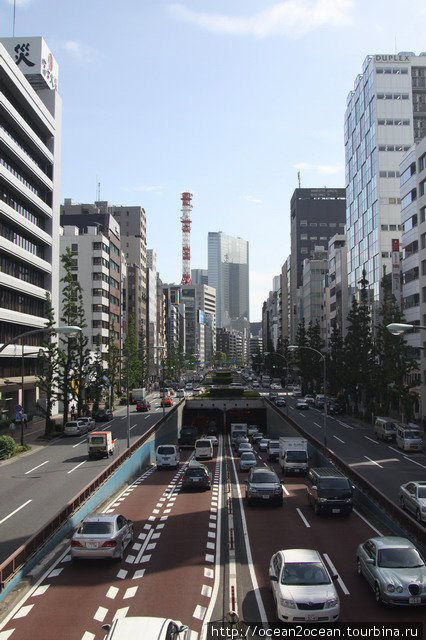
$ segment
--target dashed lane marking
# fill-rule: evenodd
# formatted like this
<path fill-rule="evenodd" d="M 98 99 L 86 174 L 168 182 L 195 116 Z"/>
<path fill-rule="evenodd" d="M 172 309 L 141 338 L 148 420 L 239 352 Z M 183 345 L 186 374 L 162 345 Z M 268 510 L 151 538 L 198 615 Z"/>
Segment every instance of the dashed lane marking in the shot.
<path fill-rule="evenodd" d="M 296 508 L 296 510 L 307 528 L 310 528 L 310 524 L 309 523 L 301 511 L 300 508 Z"/>
<path fill-rule="evenodd" d="M 117 576 L 116 577 L 120 579 L 125 579 L 129 571 L 121 569 L 117 574 Z"/>
<path fill-rule="evenodd" d="M 51 584 L 46 584 L 48 585 L 43 585 L 37 588 L 35 592 L 34 590 L 33 596 L 37 596 L 42 595 L 46 592 L 50 585 Z"/>
<path fill-rule="evenodd" d="M 142 577 L 143 577 L 144 573 L 145 573 L 145 569 L 140 569 L 135 572 L 133 576 L 133 579 L 138 579 Z"/>
<path fill-rule="evenodd" d="M 323 555 L 330 568 L 333 573 L 334 574 L 338 576 L 337 580 L 342 590 L 345 595 L 349 595 L 350 593 L 340 576 L 337 571 L 334 565 L 330 559 L 328 555 L 329 554 L 324 553 Z"/>
<path fill-rule="evenodd" d="M 372 442 L 377 445 L 379 444 L 379 442 L 367 436 L 363 436 L 367 439 L 371 442 Z"/>
<path fill-rule="evenodd" d="M 13 616 L 13 619 L 16 619 L 24 617 L 30 612 L 34 605 L 32 603 L 31 605 L 27 605 L 20 608 L 18 612 Z"/>
<path fill-rule="evenodd" d="M 9 514 L 2 519 L 0 520 L 0 524 L 2 524 L 7 520 L 18 512 L 30 503 L 32 502 L 32 499 L 29 499 L 19 507 Z"/>
<path fill-rule="evenodd" d="M 284 485 L 282 485 L 283 489 L 283 490 L 288 497 L 290 494 L 289 492 Z"/>
<path fill-rule="evenodd" d="M 383 536 L 383 533 L 381 532 L 362 515 L 358 510 L 354 508 L 353 511 L 356 515 L 362 519 L 365 523 L 377 533 L 377 535 L 382 536 Z"/>
<path fill-rule="evenodd" d="M 80 467 L 84 464 L 85 464 L 86 461 L 84 459 L 84 461 L 75 466 L 75 467 L 67 472 L 67 474 L 70 474 Z"/>
<path fill-rule="evenodd" d="M 426 468 L 426 466 L 424 465 L 423 465 L 417 461 L 414 460 L 409 457 L 404 455 L 403 457 L 407 460 L 408 460 L 413 463 L 418 465 L 419 466 L 423 467 L 421 468 Z"/>
<path fill-rule="evenodd" d="M 322 428 L 322 425 L 319 424 L 315 422 L 313 424 L 318 427 L 321 428 Z"/>
<path fill-rule="evenodd" d="M 114 599 L 116 596 L 119 590 L 117 587 L 111 586 L 108 590 L 106 594 L 106 597 L 112 599 Z"/>
<path fill-rule="evenodd" d="M 25 473 L 24 475 L 31 473 L 37 469 L 38 469 L 48 463 L 49 462 L 48 460 L 38 465 L 30 470 L 26 472 Z"/>
<path fill-rule="evenodd" d="M 345 428 L 349 429 L 353 429 L 353 427 L 352 426 L 345 423 L 339 420 L 336 420 L 337 424 L 338 423 Z"/>
<path fill-rule="evenodd" d="M 98 621 L 101 622 L 103 622 L 108 612 L 108 609 L 104 607 L 98 607 L 98 608 L 93 618 Z"/>
<path fill-rule="evenodd" d="M 126 617 L 127 613 L 128 613 L 129 607 L 125 607 L 117 610 L 116 614 L 114 615 L 113 620 L 120 619 Z"/>
<path fill-rule="evenodd" d="M 63 567 L 55 569 L 49 573 L 48 578 L 51 578 L 56 577 L 63 571 Z"/>
<path fill-rule="evenodd" d="M 208 562 L 213 563 L 215 559 L 213 554 L 206 554 L 205 557 L 205 561 Z"/>
<path fill-rule="evenodd" d="M 136 593 L 138 589 L 138 587 L 136 586 L 127 589 L 123 597 L 123 599 L 127 599 L 135 596 Z"/>
<path fill-rule="evenodd" d="M 364 458 L 365 458 L 371 462 L 372 463 L 376 465 L 381 468 L 382 468 L 384 467 L 377 462 L 373 460 L 367 456 L 364 456 Z"/>
<path fill-rule="evenodd" d="M 95 634 L 91 633 L 87 631 L 83 634 L 83 635 L 81 640 L 94 640 L 95 638 Z"/>
<path fill-rule="evenodd" d="M 211 598 L 212 590 L 212 586 L 207 585 L 203 585 L 201 591 L 201 595 L 206 597 Z"/>
<path fill-rule="evenodd" d="M 8 640 L 15 630 L 15 628 L 0 632 L 0 640 Z"/>
<path fill-rule="evenodd" d="M 214 578 L 214 573 L 213 569 L 209 568 L 204 568 L 204 577 L 212 579 Z"/>
<path fill-rule="evenodd" d="M 344 441 L 340 438 L 337 436 L 333 434 L 333 437 L 342 443 L 345 444 L 345 441 Z"/>

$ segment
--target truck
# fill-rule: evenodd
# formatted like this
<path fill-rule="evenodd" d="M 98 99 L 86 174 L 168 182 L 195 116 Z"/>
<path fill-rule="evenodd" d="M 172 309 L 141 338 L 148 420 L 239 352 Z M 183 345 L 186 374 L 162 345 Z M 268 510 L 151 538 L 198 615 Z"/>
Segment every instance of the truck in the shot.
<path fill-rule="evenodd" d="M 112 433 L 108 429 L 103 431 L 93 431 L 88 434 L 88 455 L 89 459 L 99 458 L 112 456 L 114 454 L 115 442 L 112 437 Z"/>
<path fill-rule="evenodd" d="M 198 437 L 198 428 L 195 426 L 182 426 L 179 435 L 178 439 L 178 443 L 179 447 L 183 448 L 185 447 L 189 447 L 193 448 Z"/>
<path fill-rule="evenodd" d="M 279 440 L 280 450 L 278 459 L 283 473 L 285 475 L 292 472 L 305 475 L 308 470 L 308 443 L 305 438 L 297 437 L 280 437 Z"/>
<path fill-rule="evenodd" d="M 242 435 L 247 437 L 248 427 L 247 423 L 231 423 L 230 427 L 231 437 L 231 444 L 233 444 L 236 437 Z"/>
<path fill-rule="evenodd" d="M 132 389 L 131 394 L 131 404 L 137 404 L 137 402 L 144 399 L 146 395 L 146 389 L 144 388 L 140 388 L 136 389 Z"/>

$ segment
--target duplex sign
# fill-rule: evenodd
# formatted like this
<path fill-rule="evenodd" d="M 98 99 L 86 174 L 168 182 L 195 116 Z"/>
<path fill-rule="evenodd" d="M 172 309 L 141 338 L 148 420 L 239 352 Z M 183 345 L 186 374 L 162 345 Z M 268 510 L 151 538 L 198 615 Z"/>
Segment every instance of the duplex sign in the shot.
<path fill-rule="evenodd" d="M 378 62 L 410 62 L 411 58 L 409 54 L 386 55 L 385 55 L 380 54 L 382 55 L 375 55 L 375 61 Z"/>

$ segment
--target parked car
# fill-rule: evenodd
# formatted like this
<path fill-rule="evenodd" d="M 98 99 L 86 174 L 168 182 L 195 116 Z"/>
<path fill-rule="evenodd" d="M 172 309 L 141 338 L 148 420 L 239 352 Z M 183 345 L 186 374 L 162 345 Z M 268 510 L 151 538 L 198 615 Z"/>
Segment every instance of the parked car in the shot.
<path fill-rule="evenodd" d="M 144 399 L 140 400 L 139 400 L 136 405 L 136 411 L 139 412 L 145 412 L 151 410 L 151 404 L 148 400 Z"/>
<path fill-rule="evenodd" d="M 264 452 L 267 451 L 268 443 L 269 443 L 269 439 L 261 439 L 258 445 L 260 451 Z"/>
<path fill-rule="evenodd" d="M 207 467 L 203 464 L 196 461 L 192 460 L 188 465 L 184 473 L 182 485 L 182 489 L 197 488 L 207 490 L 211 488 L 211 481 L 210 474 Z"/>
<path fill-rule="evenodd" d="M 338 620 L 340 612 L 340 601 L 335 587 L 333 583 L 339 577 L 335 575 L 330 575 L 319 552 L 311 549 L 288 549 L 278 551 L 272 556 L 269 567 L 270 582 L 278 620 L 286 622 L 308 623 L 325 622 L 334 622 Z"/>
<path fill-rule="evenodd" d="M 78 436 L 86 434 L 89 430 L 89 427 L 87 423 L 78 419 L 77 421 L 70 421 L 66 423 L 63 432 L 64 436 Z"/>
<path fill-rule="evenodd" d="M 99 409 L 95 414 L 95 421 L 98 422 L 105 422 L 109 421 L 113 419 L 113 414 L 111 410 L 109 409 Z"/>
<path fill-rule="evenodd" d="M 353 507 L 353 501 L 352 496 L 354 487 L 347 478 L 340 471 L 327 467 L 318 467 L 310 469 L 306 477 L 306 483 L 309 503 L 313 508 L 316 515 L 325 512 L 333 514 L 338 514 L 349 515 Z"/>
<path fill-rule="evenodd" d="M 309 405 L 313 405 L 315 404 L 315 400 L 314 396 L 310 395 L 306 395 L 304 398 L 304 399 Z"/>
<path fill-rule="evenodd" d="M 95 513 L 84 518 L 79 527 L 72 537 L 71 542 L 71 555 L 72 559 L 81 559 L 110 558 L 123 559 L 125 547 L 133 541 L 133 522 L 118 514 Z"/>
<path fill-rule="evenodd" d="M 179 621 L 163 618 L 135 616 L 128 616 L 130 617 L 116 618 L 111 624 L 103 624 L 102 629 L 109 632 L 104 640 L 128 640 L 131 638 L 145 638 L 151 640 L 188 640 L 189 636 L 188 627 Z"/>
<path fill-rule="evenodd" d="M 248 451 L 241 453 L 240 460 L 240 471 L 248 471 L 253 467 L 257 466 L 257 461 L 256 457 L 254 453 L 249 451 Z"/>
<path fill-rule="evenodd" d="M 412 542 L 405 538 L 393 536 L 382 536 L 369 539 L 358 546 L 356 560 L 358 575 L 364 576 L 374 591 L 377 604 L 385 603 L 389 605 L 426 605 L 426 567 L 419 552 Z"/>
<path fill-rule="evenodd" d="M 255 467 L 250 470 L 248 478 L 245 482 L 245 496 L 247 504 L 250 505 L 256 500 L 273 502 L 280 506 L 283 504 L 283 490 L 282 485 L 277 475 L 273 469 L 268 467 Z"/>
<path fill-rule="evenodd" d="M 309 404 L 306 400 L 301 398 L 296 403 L 295 408 L 299 410 L 305 410 L 309 409 Z"/>
<path fill-rule="evenodd" d="M 252 444 L 251 444 L 248 442 L 241 442 L 238 447 L 237 450 L 237 455 L 241 456 L 242 453 L 247 452 L 252 452 L 253 450 Z"/>
<path fill-rule="evenodd" d="M 161 407 L 169 407 L 173 406 L 173 402 L 170 396 L 165 396 L 161 398 Z"/>
<path fill-rule="evenodd" d="M 418 522 L 426 522 L 426 481 L 412 481 L 400 486 L 399 493 L 399 500 L 401 508 L 411 512 L 414 514 Z"/>

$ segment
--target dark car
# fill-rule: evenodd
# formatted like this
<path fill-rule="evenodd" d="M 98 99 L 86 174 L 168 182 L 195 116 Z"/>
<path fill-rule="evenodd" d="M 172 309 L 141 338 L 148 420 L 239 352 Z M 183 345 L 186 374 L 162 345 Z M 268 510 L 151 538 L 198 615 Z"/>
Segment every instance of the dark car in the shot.
<path fill-rule="evenodd" d="M 263 433 L 259 432 L 255 432 L 251 437 L 251 439 L 254 444 L 258 444 L 264 437 Z"/>
<path fill-rule="evenodd" d="M 276 392 L 269 392 L 269 399 L 272 400 L 273 400 L 278 397 L 278 393 Z"/>
<path fill-rule="evenodd" d="M 113 419 L 113 414 L 111 410 L 109 409 L 99 409 L 95 414 L 95 421 L 98 422 L 106 422 Z"/>
<path fill-rule="evenodd" d="M 349 479 L 340 472 L 327 467 L 310 468 L 306 477 L 306 481 L 309 503 L 313 508 L 315 513 L 318 515 L 323 512 L 334 514 L 350 515 L 353 507 L 353 494 L 354 486 L 350 483 Z"/>
<path fill-rule="evenodd" d="M 182 489 L 202 489 L 207 490 L 211 488 L 211 479 L 209 471 L 205 465 L 195 461 L 191 461 L 185 471 L 182 484 Z"/>
<path fill-rule="evenodd" d="M 250 470 L 248 478 L 245 482 L 246 488 L 245 496 L 248 505 L 252 504 L 255 499 L 261 502 L 272 502 L 280 506 L 283 504 L 283 490 L 282 485 L 277 475 L 273 469 L 268 467 L 255 467 Z"/>
<path fill-rule="evenodd" d="M 136 405 L 136 411 L 139 412 L 149 411 L 151 409 L 151 405 L 150 402 L 144 399 L 139 401 L 138 401 Z"/>
<path fill-rule="evenodd" d="M 344 414 L 344 411 L 341 405 L 334 401 L 329 401 L 327 404 L 327 410 L 330 415 L 340 415 Z"/>
<path fill-rule="evenodd" d="M 286 405 L 286 400 L 282 397 L 277 396 L 279 397 L 275 398 L 274 402 L 276 406 L 285 407 Z"/>

